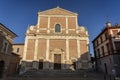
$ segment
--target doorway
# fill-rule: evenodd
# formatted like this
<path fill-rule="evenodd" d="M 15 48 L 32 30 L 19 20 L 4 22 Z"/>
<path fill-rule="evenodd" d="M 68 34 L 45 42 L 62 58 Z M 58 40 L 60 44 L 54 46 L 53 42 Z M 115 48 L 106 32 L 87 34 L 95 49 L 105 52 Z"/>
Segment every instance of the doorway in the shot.
<path fill-rule="evenodd" d="M 76 62 L 73 62 L 73 66 L 75 70 L 76 68 Z"/>
<path fill-rule="evenodd" d="M 3 74 L 4 68 L 4 61 L 0 61 L 0 77 L 1 79 Z"/>
<path fill-rule="evenodd" d="M 107 65 L 108 64 L 104 63 L 105 71 L 106 74 L 108 74 Z"/>
<path fill-rule="evenodd" d="M 61 54 L 54 54 L 54 69 L 61 69 Z"/>
<path fill-rule="evenodd" d="M 40 59 L 39 62 L 39 69 L 43 69 L 43 59 Z"/>

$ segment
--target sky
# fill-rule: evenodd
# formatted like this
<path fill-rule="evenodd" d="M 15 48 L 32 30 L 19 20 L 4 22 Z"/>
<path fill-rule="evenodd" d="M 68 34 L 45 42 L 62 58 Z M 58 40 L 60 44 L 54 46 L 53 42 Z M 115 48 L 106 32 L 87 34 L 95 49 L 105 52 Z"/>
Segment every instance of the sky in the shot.
<path fill-rule="evenodd" d="M 26 32 L 28 26 L 32 25 L 36 25 L 37 23 L 37 14 L 38 12 L 54 8 L 58 6 L 67 10 L 74 12 L 78 14 L 78 22 L 79 26 L 85 26 L 87 29 L 90 36 L 89 35 L 90 43 L 90 53 L 94 54 L 93 53 L 92 40 L 98 35 L 105 26 L 106 22 L 109 21 L 110 21 L 112 25 L 119 24 L 120 24 L 120 0 L 0 0 L 0 23 L 4 24 L 4 25 L 18 35 L 19 36 L 14 39 L 14 43 L 24 43 L 25 36 L 25 32 Z"/>

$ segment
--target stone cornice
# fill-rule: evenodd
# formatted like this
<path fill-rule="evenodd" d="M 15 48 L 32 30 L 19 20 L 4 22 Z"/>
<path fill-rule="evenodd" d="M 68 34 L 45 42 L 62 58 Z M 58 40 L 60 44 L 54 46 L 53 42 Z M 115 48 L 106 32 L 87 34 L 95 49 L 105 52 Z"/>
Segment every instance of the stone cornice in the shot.
<path fill-rule="evenodd" d="M 27 35 L 27 37 L 26 35 L 27 39 L 74 39 L 78 40 L 76 39 L 81 40 L 88 40 L 89 41 L 87 36 L 80 36 L 82 37 L 76 36 L 52 36 L 40 35 L 35 35 L 37 36 L 31 35 Z M 88 43 L 89 43 L 89 42 L 88 41 Z"/>
<path fill-rule="evenodd" d="M 31 33 L 25 35 L 28 36 L 72 36 L 85 37 L 89 37 L 88 33 L 87 35 L 85 34 L 52 34 L 48 33 L 50 34 L 44 33 L 34 33 L 36 34 L 33 33 L 29 34 Z"/>
<path fill-rule="evenodd" d="M 55 7 L 57 8 L 49 9 L 44 11 L 38 12 L 38 15 L 43 15 L 41 14 L 46 15 L 47 14 L 48 15 L 52 15 L 56 14 L 55 12 L 56 10 L 62 12 L 62 13 L 59 13 L 57 14 L 59 15 L 73 15 L 77 16 L 78 14 L 64 9 L 59 7 Z M 63 14 L 63 11 L 65 13 Z"/>
<path fill-rule="evenodd" d="M 2 24 L 0 22 L 0 29 L 2 33 L 6 36 L 10 35 L 12 39 L 13 38 L 17 37 L 17 35 L 9 29 Z"/>

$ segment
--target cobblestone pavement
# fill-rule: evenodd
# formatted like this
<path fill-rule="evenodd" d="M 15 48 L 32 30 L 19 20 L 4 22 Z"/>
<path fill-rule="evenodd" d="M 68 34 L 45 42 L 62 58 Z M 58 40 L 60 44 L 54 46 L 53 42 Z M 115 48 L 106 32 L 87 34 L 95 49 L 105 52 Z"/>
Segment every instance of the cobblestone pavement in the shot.
<path fill-rule="evenodd" d="M 100 73 L 90 70 L 79 70 L 75 71 L 67 70 L 32 70 L 28 71 L 25 73 L 21 75 L 11 76 L 8 77 L 7 80 L 104 80 L 104 74 Z M 108 76 L 106 80 L 109 80 L 111 79 L 108 79 Z"/>

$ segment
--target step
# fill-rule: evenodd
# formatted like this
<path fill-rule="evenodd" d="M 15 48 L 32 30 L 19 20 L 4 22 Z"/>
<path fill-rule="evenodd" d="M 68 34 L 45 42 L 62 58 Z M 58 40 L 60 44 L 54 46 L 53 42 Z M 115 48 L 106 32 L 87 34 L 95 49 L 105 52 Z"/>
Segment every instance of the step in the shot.
<path fill-rule="evenodd" d="M 7 80 L 103 80 L 103 78 L 97 78 L 99 79 L 93 78 L 12 78 Z"/>

